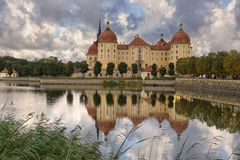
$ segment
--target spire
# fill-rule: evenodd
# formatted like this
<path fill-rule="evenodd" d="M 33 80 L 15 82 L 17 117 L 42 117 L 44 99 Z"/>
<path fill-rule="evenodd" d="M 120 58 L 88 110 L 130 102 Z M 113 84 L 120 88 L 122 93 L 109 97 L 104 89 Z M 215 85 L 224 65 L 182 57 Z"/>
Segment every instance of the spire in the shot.
<path fill-rule="evenodd" d="M 180 23 L 179 26 L 179 32 L 183 32 L 183 23 Z"/>
<path fill-rule="evenodd" d="M 99 39 L 99 37 L 101 33 L 101 20 L 99 18 L 99 23 L 97 36 L 97 42 Z"/>

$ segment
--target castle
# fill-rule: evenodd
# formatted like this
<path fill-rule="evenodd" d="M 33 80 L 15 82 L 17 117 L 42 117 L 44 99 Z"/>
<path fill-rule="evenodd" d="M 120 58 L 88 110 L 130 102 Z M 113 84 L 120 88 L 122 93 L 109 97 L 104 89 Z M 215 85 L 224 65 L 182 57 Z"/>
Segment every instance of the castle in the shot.
<path fill-rule="evenodd" d="M 132 41 L 128 44 L 118 43 L 117 35 L 111 30 L 109 21 L 106 22 L 106 27 L 105 31 L 101 32 L 101 25 L 99 20 L 99 27 L 97 36 L 97 40 L 92 44 L 88 50 L 87 55 L 87 62 L 89 65 L 90 69 L 94 67 L 94 62 L 98 61 L 102 63 L 102 67 L 103 71 L 106 70 L 107 64 L 111 62 L 115 64 L 115 70 L 120 62 L 124 62 L 128 65 L 129 69 L 133 63 L 137 63 L 142 72 L 148 68 L 155 63 L 159 69 L 162 66 L 168 69 L 168 64 L 174 62 L 175 66 L 178 59 L 187 57 L 191 57 L 192 53 L 191 41 L 189 35 L 184 31 L 182 22 L 179 25 L 179 30 L 173 35 L 172 39 L 168 42 L 164 40 L 164 36 L 165 35 L 161 34 L 160 39 L 157 43 L 151 45 L 147 42 L 141 38 L 139 34 L 136 35 Z"/>

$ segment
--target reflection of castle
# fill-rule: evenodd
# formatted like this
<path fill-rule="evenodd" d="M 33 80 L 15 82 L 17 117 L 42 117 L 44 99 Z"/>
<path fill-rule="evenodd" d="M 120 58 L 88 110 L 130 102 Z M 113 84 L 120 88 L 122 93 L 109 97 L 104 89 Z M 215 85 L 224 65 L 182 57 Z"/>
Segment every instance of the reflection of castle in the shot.
<path fill-rule="evenodd" d="M 188 118 L 182 115 L 177 114 L 175 111 L 175 100 L 180 97 L 170 95 L 166 95 L 158 93 L 148 93 L 144 92 L 140 93 L 141 92 L 135 93 L 127 92 L 123 91 L 122 93 L 118 91 L 111 91 L 111 93 L 108 91 L 97 91 L 99 92 L 91 91 L 87 91 L 85 92 L 88 97 L 88 101 L 87 110 L 89 114 L 96 120 L 96 126 L 107 135 L 115 126 L 115 122 L 117 118 L 127 117 L 130 118 L 135 126 L 143 122 L 146 118 L 151 117 L 155 118 L 161 123 L 164 119 L 169 121 L 172 129 L 174 129 L 180 139 L 180 134 L 187 128 L 188 124 Z M 100 97 L 101 101 L 98 106 L 95 106 L 96 102 L 96 94 Z"/>

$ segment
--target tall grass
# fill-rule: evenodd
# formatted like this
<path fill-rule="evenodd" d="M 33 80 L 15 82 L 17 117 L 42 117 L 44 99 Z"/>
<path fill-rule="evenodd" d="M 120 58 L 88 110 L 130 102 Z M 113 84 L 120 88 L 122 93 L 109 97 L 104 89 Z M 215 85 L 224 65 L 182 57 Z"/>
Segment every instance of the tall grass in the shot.
<path fill-rule="evenodd" d="M 95 142 L 90 142 L 87 140 L 82 139 L 79 135 L 77 130 L 80 129 L 78 126 L 68 134 L 65 132 L 65 128 L 61 126 L 60 121 L 57 121 L 51 124 L 48 119 L 42 114 L 38 116 L 30 112 L 25 119 L 20 121 L 16 121 L 13 116 L 8 116 L 3 118 L 0 122 L 0 159 L 3 160 L 80 160 L 103 159 L 101 154 L 98 149 L 99 143 Z M 31 119 L 36 121 L 33 125 L 29 126 L 27 124 Z M 6 103 L 2 109 L 6 108 Z"/>

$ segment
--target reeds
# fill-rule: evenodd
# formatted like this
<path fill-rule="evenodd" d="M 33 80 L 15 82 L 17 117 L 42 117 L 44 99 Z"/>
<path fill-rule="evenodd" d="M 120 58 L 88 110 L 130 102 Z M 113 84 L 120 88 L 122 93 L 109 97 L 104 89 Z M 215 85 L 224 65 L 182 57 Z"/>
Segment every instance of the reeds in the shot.
<path fill-rule="evenodd" d="M 0 121 L 0 159 L 3 160 L 80 160 L 103 159 L 101 154 L 98 149 L 100 144 L 96 142 L 90 142 L 86 140 L 79 136 L 77 129 L 79 130 L 82 128 L 78 126 L 73 130 L 69 133 L 64 132 L 66 128 L 62 127 L 60 121 L 57 121 L 51 124 L 44 114 L 36 115 L 30 112 L 24 120 L 20 121 L 16 121 L 13 116 L 8 116 L 1 120 Z M 35 122 L 33 125 L 29 126 L 27 124 L 30 120 L 34 120 Z M 5 103 L 4 107 L 5 109 L 7 105 Z"/>

